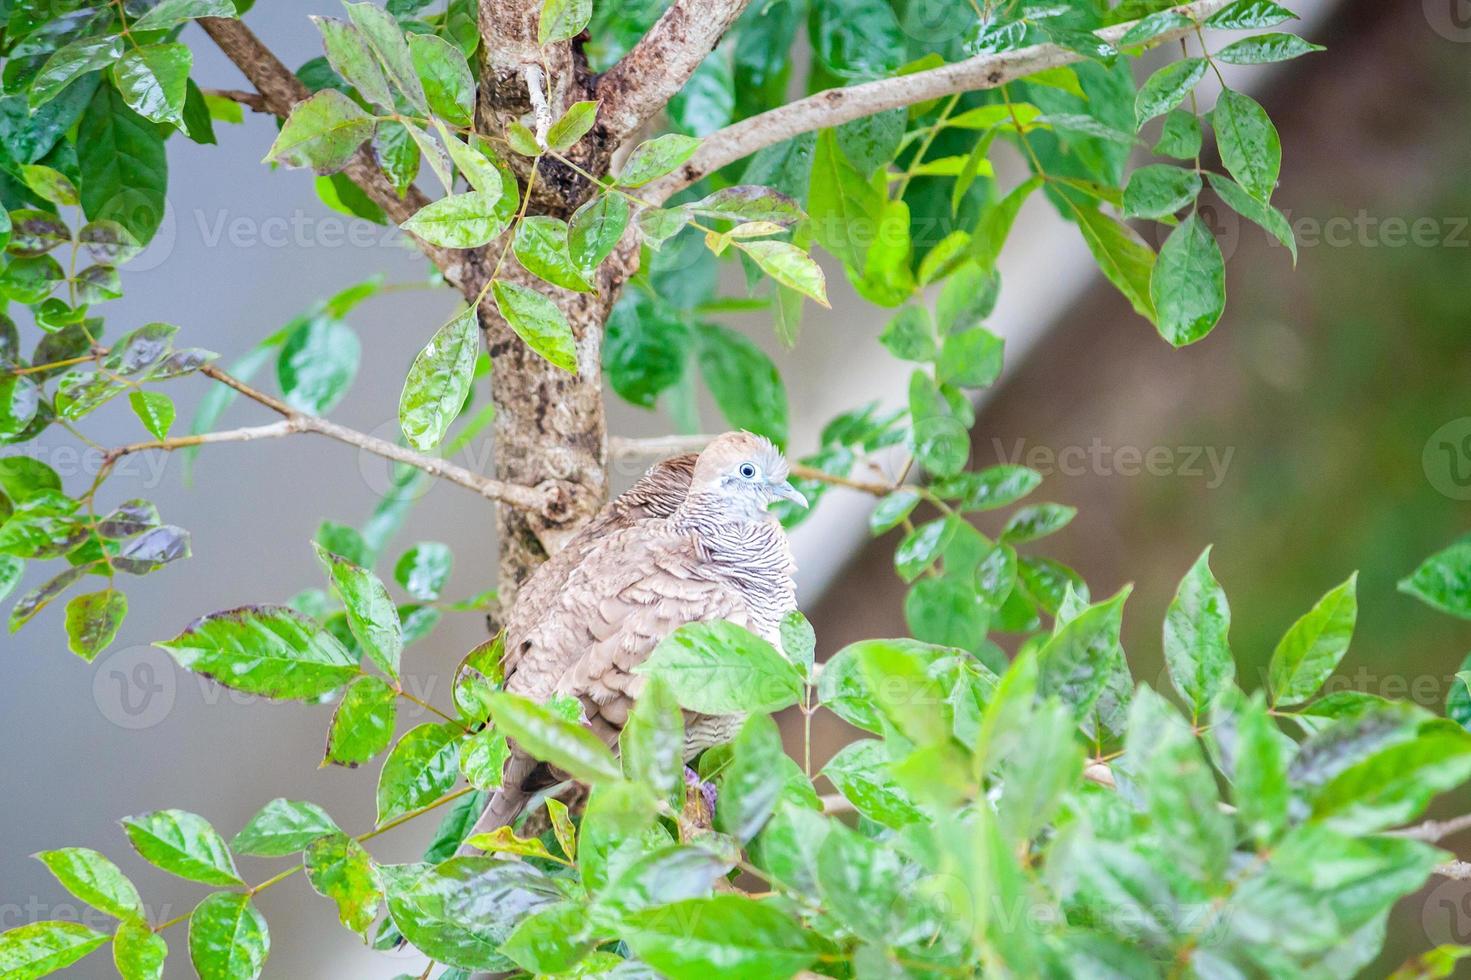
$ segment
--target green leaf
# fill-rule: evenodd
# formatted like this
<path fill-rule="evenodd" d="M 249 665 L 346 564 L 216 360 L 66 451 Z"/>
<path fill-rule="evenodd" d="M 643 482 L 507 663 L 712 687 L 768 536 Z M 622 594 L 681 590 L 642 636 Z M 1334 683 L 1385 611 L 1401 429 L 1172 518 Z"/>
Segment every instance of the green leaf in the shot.
<path fill-rule="evenodd" d="M 381 870 L 392 921 L 416 949 L 437 961 L 469 970 L 505 971 L 515 966 L 497 950 L 509 938 L 515 919 L 510 910 L 523 915 L 564 899 L 554 882 L 529 864 L 488 857 L 460 857 L 431 868 L 420 865 L 384 866 Z M 485 900 L 494 895 L 498 901 Z"/>
<path fill-rule="evenodd" d="M 659 644 L 645 662 L 636 667 L 634 672 L 664 679 L 683 708 L 705 714 L 719 715 L 746 712 L 772 712 L 798 702 L 803 686 L 802 673 L 771 644 L 731 622 L 715 621 L 683 625 Z"/>
<path fill-rule="evenodd" d="M 277 359 L 277 376 L 285 401 L 293 407 L 314 414 L 325 414 L 337 405 L 345 395 L 357 372 L 361 357 L 361 345 L 354 331 L 339 320 L 326 316 L 314 316 L 297 326 L 286 339 Z"/>
<path fill-rule="evenodd" d="M 570 257 L 568 250 L 568 226 L 558 218 L 547 216 L 529 216 L 522 219 L 517 225 L 513 246 L 514 253 L 524 268 L 542 280 L 567 289 L 583 292 L 594 292 L 595 288 L 585 280 Z"/>
<path fill-rule="evenodd" d="M 1292 789 L 1288 777 L 1288 753 L 1284 740 L 1267 714 L 1263 699 L 1259 691 L 1243 708 L 1236 720 L 1236 755 L 1233 779 L 1235 800 L 1239 821 L 1253 840 L 1263 847 L 1270 845 L 1287 826 Z"/>
<path fill-rule="evenodd" d="M 752 714 L 730 745 L 731 761 L 724 771 L 715 813 L 715 827 L 743 843 L 753 838 L 770 816 L 784 788 L 781 780 L 773 777 L 788 760 L 776 724 L 766 715 Z"/>
<path fill-rule="evenodd" d="M 570 106 L 565 114 L 549 127 L 547 139 L 551 148 L 555 150 L 566 150 L 579 141 L 592 127 L 595 122 L 599 103 L 595 101 L 579 101 Z"/>
<path fill-rule="evenodd" d="M 1141 687 L 1130 712 L 1126 752 L 1131 760 L 1137 760 L 1136 770 L 1162 855 L 1191 880 L 1211 885 L 1219 881 L 1224 874 L 1234 840 L 1229 817 L 1221 811 L 1215 778 L 1197 740 L 1177 712 L 1149 687 Z"/>
<path fill-rule="evenodd" d="M 1192 22 L 1186 15 L 1171 10 L 1152 13 L 1140 19 L 1125 32 L 1117 41 L 1117 47 L 1121 49 L 1138 46 L 1166 32 L 1191 26 Z"/>
<path fill-rule="evenodd" d="M 115 864 L 95 850 L 74 847 L 40 852 L 36 856 L 71 894 L 102 912 L 120 919 L 143 918 L 146 914 L 137 889 Z"/>
<path fill-rule="evenodd" d="M 995 382 L 1002 371 L 1004 341 L 982 326 L 949 333 L 945 336 L 936 365 L 936 380 L 941 384 L 953 384 L 969 388 L 987 387 Z"/>
<path fill-rule="evenodd" d="M 1471 619 L 1471 537 L 1467 537 L 1427 558 L 1412 574 L 1398 581 L 1398 590 L 1421 600 L 1431 607 L 1464 619 Z"/>
<path fill-rule="evenodd" d="M 1199 155 L 1201 149 L 1203 135 L 1198 117 L 1192 112 L 1177 109 L 1171 111 L 1166 115 L 1159 139 L 1153 149 L 1156 154 L 1186 160 L 1192 159 Z"/>
<path fill-rule="evenodd" d="M 947 279 L 936 302 L 936 324 L 941 335 L 962 331 L 978 326 L 992 313 L 998 298 L 1000 279 L 993 269 L 988 272 L 973 261 L 961 266 Z"/>
<path fill-rule="evenodd" d="M 1034 540 L 1057 532 L 1069 524 L 1078 512 L 1074 507 L 1051 503 L 1043 503 L 1022 508 L 1014 513 L 1003 529 L 1000 539 L 1012 543 L 1017 543 Z"/>
<path fill-rule="evenodd" d="M 1041 177 L 1034 176 L 1020 184 L 994 205 L 984 212 L 972 240 L 973 253 L 979 268 L 989 273 L 993 269 L 1022 205 L 1034 190 L 1041 186 L 1043 182 Z"/>
<path fill-rule="evenodd" d="M 645 141 L 637 145 L 630 154 L 618 177 L 618 184 L 627 187 L 640 187 L 671 172 L 691 157 L 701 144 L 699 139 L 679 134 L 666 134 Z"/>
<path fill-rule="evenodd" d="M 691 899 L 632 913 L 626 920 L 624 939 L 640 959 L 673 980 L 714 977 L 760 979 L 793 975 L 815 961 L 819 952 L 799 922 L 775 903 L 755 901 L 742 895 L 727 894 L 706 898 Z"/>
<path fill-rule="evenodd" d="M 110 220 L 118 222 L 140 245 L 150 242 L 164 215 L 168 170 L 162 135 L 157 127 L 130 110 L 114 87 L 103 84 L 97 90 L 80 121 L 77 144 L 83 210 L 89 221 Z"/>
<path fill-rule="evenodd" d="M 540 16 L 538 30 L 538 44 L 543 45 L 568 40 L 579 34 L 587 27 L 593 12 L 593 0 L 545 0 Z"/>
<path fill-rule="evenodd" d="M 1235 42 L 1219 50 L 1214 56 L 1216 60 L 1229 64 L 1246 65 L 1261 64 L 1289 60 L 1308 53 L 1326 50 L 1323 46 L 1310 43 L 1292 34 L 1274 32 L 1255 36 Z"/>
<path fill-rule="evenodd" d="M 517 964 L 539 975 L 578 976 L 594 975 L 595 965 L 590 971 L 584 957 L 596 946 L 596 940 L 590 937 L 585 909 L 579 903 L 565 902 L 544 908 L 522 919 L 502 947 L 502 952 Z M 625 962 L 617 956 L 612 958 L 615 964 Z"/>
<path fill-rule="evenodd" d="M 648 785 L 660 799 L 672 799 L 682 787 L 682 766 L 684 755 L 684 719 L 674 692 L 663 677 L 656 675 L 649 678 L 637 700 L 619 737 L 620 757 L 626 778 Z"/>
<path fill-rule="evenodd" d="M 264 857 L 278 857 L 297 853 L 315 840 L 338 831 L 336 824 L 322 808 L 313 803 L 277 798 L 265 805 L 231 841 L 231 847 L 238 853 Z"/>
<path fill-rule="evenodd" d="M 1409 741 L 1391 744 L 1338 774 L 1312 797 L 1312 819 L 1330 828 L 1351 834 L 1371 833 L 1415 819 L 1434 795 L 1462 784 L 1471 774 L 1471 735 L 1458 728 L 1436 728 Z"/>
<path fill-rule="evenodd" d="M 731 329 L 715 324 L 700 324 L 696 332 L 698 362 L 701 374 L 722 414 L 733 428 L 745 429 L 766 436 L 779 446 L 785 445 L 788 437 L 788 402 L 785 389 L 775 365 L 765 353 L 747 338 Z"/>
<path fill-rule="evenodd" d="M 1080 230 L 1101 271 L 1129 301 L 1138 314 L 1152 321 L 1156 318 L 1149 290 L 1155 257 L 1151 249 L 1132 229 L 1094 208 L 1073 206 L 1072 210 Z"/>
<path fill-rule="evenodd" d="M 338 908 L 339 919 L 344 927 L 356 933 L 364 933 L 376 918 L 382 893 L 382 884 L 371 857 L 358 841 L 340 832 L 317 839 L 307 847 L 303 859 L 306 875 L 313 889 L 319 894 L 334 901 Z"/>
<path fill-rule="evenodd" d="M 357 29 L 348 23 L 325 17 L 311 17 L 322 36 L 327 59 L 332 69 L 370 103 L 392 110 L 394 106 L 388 83 L 370 47 Z"/>
<path fill-rule="evenodd" d="M 1212 114 L 1212 119 L 1223 164 L 1231 175 L 1251 196 L 1262 202 L 1268 202 L 1277 182 L 1281 164 L 1281 143 L 1277 132 L 1263 108 L 1257 102 L 1242 94 L 1228 89 L 1222 91 Z"/>
<path fill-rule="evenodd" d="M 474 310 L 465 309 L 440 328 L 416 357 L 406 378 L 399 405 L 400 426 L 409 444 L 420 451 L 431 451 L 437 448 L 464 404 L 473 384 L 475 362 L 479 352 L 478 320 Z"/>
<path fill-rule="evenodd" d="M 441 37 L 423 34 L 409 34 L 407 40 L 413 66 L 421 83 L 431 111 L 437 116 L 456 126 L 468 127 L 472 125 L 476 87 L 473 75 L 464 55 L 460 50 Z"/>
<path fill-rule="evenodd" d="M 443 247 L 460 249 L 477 248 L 493 240 L 505 230 L 506 224 L 502 211 L 497 207 L 502 194 L 476 190 L 452 195 L 436 200 L 418 211 L 399 227 L 432 244 Z"/>
<path fill-rule="evenodd" d="M 238 16 L 236 4 L 230 0 L 162 0 L 131 24 L 132 32 L 161 30 L 176 26 L 188 20 L 203 17 L 213 17 L 234 19 Z"/>
<path fill-rule="evenodd" d="M 79 202 L 79 195 L 75 186 L 68 177 L 51 167 L 37 164 L 29 164 L 21 166 L 21 174 L 27 187 L 47 201 L 60 206 L 77 206 Z"/>
<path fill-rule="evenodd" d="M 788 660 L 798 665 L 805 675 L 810 676 L 815 659 L 816 636 L 813 626 L 799 610 L 793 609 L 783 617 L 779 627 L 781 649 Z"/>
<path fill-rule="evenodd" d="M 909 532 L 895 551 L 894 560 L 896 571 L 905 582 L 912 582 L 940 557 L 955 531 L 955 525 L 943 518 L 922 524 Z"/>
<path fill-rule="evenodd" d="M 1271 707 L 1290 706 L 1306 700 L 1316 693 L 1347 651 L 1352 635 L 1357 614 L 1356 574 L 1328 593 L 1287 631 L 1274 650 L 1268 667 Z"/>
<path fill-rule="evenodd" d="M 494 198 L 497 212 L 504 226 L 508 226 L 518 209 L 517 194 L 513 191 L 509 196 L 506 192 L 506 182 L 497 163 L 478 148 L 487 146 L 482 141 L 476 140 L 476 148 L 464 143 L 440 125 L 440 135 L 456 168 L 463 174 L 473 190 L 486 194 L 488 198 Z"/>
<path fill-rule="evenodd" d="M 477 725 L 489 719 L 489 693 L 499 688 L 505 679 L 502 664 L 504 650 L 502 633 L 481 644 L 468 653 L 456 669 L 452 687 L 452 695 L 459 714 L 468 724 Z"/>
<path fill-rule="evenodd" d="M 581 781 L 591 783 L 621 779 L 621 770 L 608 747 L 591 731 L 580 723 L 569 721 L 548 707 L 507 692 L 496 692 L 488 696 L 491 712 L 496 725 L 533 757 L 550 763 Z"/>
<path fill-rule="evenodd" d="M 895 780 L 890 770 L 891 760 L 883 743 L 872 739 L 859 739 L 846 745 L 828 761 L 821 771 L 859 813 L 885 826 L 898 828 L 924 819 L 923 812 L 918 809 L 910 795 Z"/>
<path fill-rule="evenodd" d="M 1111 598 L 1092 605 L 1064 624 L 1043 645 L 1038 656 L 1039 671 L 1038 690 L 1042 696 L 1055 695 L 1079 716 L 1086 715 L 1103 692 L 1118 660 L 1123 659 L 1119 641 L 1123 607 L 1132 587 L 1126 586 Z"/>
<path fill-rule="evenodd" d="M 517 335 L 534 351 L 554 366 L 575 375 L 578 371 L 576 346 L 571 328 L 559 307 L 552 301 L 538 292 L 520 285 L 496 279 L 491 286 L 498 310 Z"/>
<path fill-rule="evenodd" d="M 921 369 L 912 372 L 909 389 L 909 407 L 912 424 L 911 437 L 916 460 L 932 474 L 941 478 L 954 476 L 964 469 L 970 453 L 968 422 L 955 416 L 951 404 L 929 375 Z"/>
<path fill-rule="evenodd" d="M 185 879 L 206 884 L 224 886 L 243 884 L 227 845 L 214 828 L 202 817 L 186 811 L 169 809 L 126 818 L 122 822 L 128 838 L 139 854 L 155 866 Z"/>
<path fill-rule="evenodd" d="M 827 298 L 825 277 L 820 267 L 806 252 L 787 242 L 771 240 L 735 242 L 736 247 L 755 261 L 760 268 L 778 282 L 807 296 L 825 307 L 830 306 Z"/>
<path fill-rule="evenodd" d="M 168 949 L 167 942 L 144 921 L 128 920 L 119 924 L 113 940 L 113 957 L 115 966 L 122 980 L 161 980 Z"/>
<path fill-rule="evenodd" d="M 423 542 L 406 551 L 395 565 L 394 574 L 395 580 L 414 598 L 428 602 L 439 598 L 449 578 L 453 565 L 453 553 L 449 546 L 438 542 Z"/>
<path fill-rule="evenodd" d="M 344 605 L 348 623 L 353 635 L 376 665 L 392 678 L 397 678 L 403 645 L 402 627 L 396 607 L 383 584 L 373 573 L 314 544 L 318 559 Z"/>
<path fill-rule="evenodd" d="M 176 412 L 173 401 L 168 395 L 160 392 L 136 390 L 129 394 L 129 403 L 135 414 L 151 434 L 159 440 L 166 439 L 174 421 Z"/>
<path fill-rule="evenodd" d="M 1194 718 L 1198 718 L 1220 693 L 1234 683 L 1235 667 L 1229 646 L 1230 608 L 1224 591 L 1212 574 L 1208 563 L 1210 551 L 1207 547 L 1182 579 L 1166 612 L 1163 630 L 1164 655 L 1173 685 L 1192 710 Z"/>
<path fill-rule="evenodd" d="M 325 762 L 354 767 L 371 759 L 387 748 L 393 737 L 396 717 L 396 692 L 381 678 L 369 675 L 361 677 L 349 686 L 333 716 L 328 736 Z"/>
<path fill-rule="evenodd" d="M 179 42 L 146 45 L 129 50 L 111 68 L 112 77 L 126 104 L 145 119 L 183 128 L 183 107 L 187 92 L 187 82 L 192 63 L 192 52 Z"/>
<path fill-rule="evenodd" d="M 65 620 L 69 650 L 90 663 L 113 641 L 127 613 L 128 601 L 124 592 L 110 588 L 103 591 L 76 596 L 67 603 Z"/>
<path fill-rule="evenodd" d="M 418 76 L 408 44 L 392 15 L 382 8 L 370 2 L 344 3 L 350 19 L 360 32 L 378 59 L 390 81 L 413 106 L 421 110 L 428 110 L 425 91 Z"/>
<path fill-rule="evenodd" d="M 459 727 L 445 724 L 426 723 L 413 728 L 403 736 L 383 764 L 377 788 L 377 822 L 380 826 L 390 820 L 431 803 L 449 791 L 458 776 Z"/>
<path fill-rule="evenodd" d="M 308 167 L 321 174 L 333 173 L 343 169 L 359 147 L 372 136 L 377 122 L 342 93 L 334 89 L 325 89 L 296 104 L 266 157 L 268 162 L 278 162 L 290 167 Z"/>
<path fill-rule="evenodd" d="M 1189 57 L 1169 64 L 1155 72 L 1140 89 L 1135 100 L 1135 128 L 1140 130 L 1145 122 L 1176 107 L 1194 88 L 1204 75 L 1207 65 L 1205 59 L 1198 57 Z"/>
<path fill-rule="evenodd" d="M 512 753 L 505 734 L 492 728 L 487 727 L 466 739 L 461 747 L 460 758 L 460 770 L 470 784 L 481 790 L 495 790 L 503 784 L 505 763 Z"/>
<path fill-rule="evenodd" d="M 1236 0 L 1206 20 L 1206 26 L 1227 30 L 1251 30 L 1274 26 L 1288 20 L 1297 19 L 1297 15 L 1270 0 Z"/>
<path fill-rule="evenodd" d="M 1123 205 L 1125 217 L 1159 219 L 1169 217 L 1193 203 L 1202 188 L 1201 176 L 1192 170 L 1163 164 L 1150 164 L 1133 171 L 1124 192 Z"/>
<path fill-rule="evenodd" d="M 218 683 L 234 689 L 278 699 L 315 700 L 349 682 L 361 672 L 356 660 L 333 636 L 313 620 L 284 606 L 257 606 L 219 612 L 200 618 L 174 640 L 156 644 L 169 652 L 182 667 L 209 676 Z"/>
<path fill-rule="evenodd" d="M 0 969 L 7 980 L 32 980 L 58 971 L 83 958 L 108 940 L 106 935 L 80 924 L 62 921 L 42 921 L 23 925 L 0 934 Z"/>
<path fill-rule="evenodd" d="M 789 227 L 801 221 L 805 216 L 799 203 L 791 197 L 772 187 L 744 184 L 723 188 L 684 206 L 690 213 L 738 222 L 767 222 Z"/>
<path fill-rule="evenodd" d="M 1286 217 L 1276 208 L 1268 203 L 1260 201 L 1250 195 L 1238 184 L 1229 178 L 1212 173 L 1206 175 L 1212 188 L 1223 201 L 1236 212 L 1269 232 L 1291 252 L 1295 264 L 1299 255 L 1293 229 Z"/>
<path fill-rule="evenodd" d="M 628 225 L 630 210 L 627 200 L 620 195 L 611 192 L 600 194 L 581 205 L 571 218 L 568 230 L 568 251 L 573 262 L 581 270 L 592 270 L 601 264 L 614 250 Z"/>
<path fill-rule="evenodd" d="M 913 511 L 921 499 L 916 492 L 905 490 L 898 490 L 881 499 L 869 516 L 869 530 L 875 536 L 885 533 L 902 523 Z"/>
<path fill-rule="evenodd" d="M 1040 485 L 1043 476 L 1028 467 L 1008 464 L 995 466 L 979 471 L 961 473 L 937 482 L 933 487 L 934 491 L 944 499 L 953 501 L 958 508 L 964 511 L 983 511 L 1006 506 L 1028 495 Z"/>
<path fill-rule="evenodd" d="M 70 85 L 88 73 L 107 68 L 121 57 L 124 49 L 122 37 L 114 36 L 82 37 L 65 44 L 50 55 L 32 80 L 28 94 L 29 107 L 33 110 L 38 109 L 55 98 Z"/>
<path fill-rule="evenodd" d="M 506 135 L 511 150 L 521 156 L 535 157 L 541 154 L 540 146 L 531 130 L 518 121 L 513 121 L 507 126 Z"/>
<path fill-rule="evenodd" d="M 199 976 L 219 980 L 253 980 L 260 976 L 269 950 L 270 940 L 265 919 L 254 906 L 248 893 L 218 892 L 205 898 L 190 914 L 188 940 L 191 960 Z"/>
<path fill-rule="evenodd" d="M 1150 294 L 1157 316 L 1157 330 L 1175 348 L 1196 342 L 1208 334 L 1223 313 L 1225 302 L 1225 267 L 1221 251 L 1208 227 L 1197 213 L 1193 213 L 1171 233 L 1161 249 L 1150 278 Z"/>

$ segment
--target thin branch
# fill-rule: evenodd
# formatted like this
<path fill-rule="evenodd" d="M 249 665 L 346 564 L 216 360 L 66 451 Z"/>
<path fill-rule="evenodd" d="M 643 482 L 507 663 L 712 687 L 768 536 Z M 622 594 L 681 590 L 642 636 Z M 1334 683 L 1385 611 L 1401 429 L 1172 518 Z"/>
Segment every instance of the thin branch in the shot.
<path fill-rule="evenodd" d="M 1437 842 L 1444 838 L 1471 828 L 1471 814 L 1465 814 L 1443 821 L 1427 820 L 1417 825 L 1387 832 L 1392 835 L 1432 843 Z"/>
<path fill-rule="evenodd" d="M 667 105 L 742 12 L 751 0 L 675 0 L 648 32 L 618 63 L 600 78 L 595 89 L 601 104 L 598 123 L 614 146 L 638 130 Z"/>
<path fill-rule="evenodd" d="M 710 434 L 674 435 L 640 439 L 614 436 L 609 439 L 609 453 L 613 459 L 654 459 L 689 452 L 700 452 L 716 437 Z"/>
<path fill-rule="evenodd" d="M 205 365 L 200 372 L 283 416 L 282 420 L 272 424 L 140 442 L 107 450 L 105 466 L 110 466 L 123 456 L 149 451 L 173 451 L 194 446 L 277 438 L 301 433 L 315 433 L 384 458 L 411 466 L 436 477 L 472 490 L 487 499 L 548 516 L 562 505 L 562 491 L 553 480 L 536 487 L 529 487 L 488 478 L 442 458 L 429 456 L 314 415 L 300 412 L 278 399 L 256 389 L 213 365 Z"/>
<path fill-rule="evenodd" d="M 693 156 L 678 171 L 647 186 L 644 194 L 658 203 L 710 173 L 762 149 L 798 135 L 894 109 L 965 91 L 992 89 L 1040 71 L 1081 61 L 1085 56 L 1056 44 L 1044 44 L 1011 51 L 984 54 L 926 71 L 821 92 L 738 122 L 707 137 Z M 1231 0 L 1198 0 L 1172 9 L 1199 23 L 1228 4 Z M 1097 31 L 1099 38 L 1110 43 L 1117 42 L 1135 22 L 1126 22 Z M 1196 30 L 1193 25 L 1165 32 L 1147 43 L 1152 46 L 1176 40 Z"/>
<path fill-rule="evenodd" d="M 257 113 L 268 114 L 274 114 L 267 104 L 265 98 L 258 93 L 239 90 L 225 89 L 203 89 L 204 94 L 238 103 Z"/>
<path fill-rule="evenodd" d="M 1464 880 L 1471 879 L 1471 862 L 1456 860 L 1436 867 L 1433 873 L 1439 876 L 1451 879 Z"/>
<path fill-rule="evenodd" d="M 285 118 L 297 103 L 307 99 L 311 94 L 304 84 L 238 19 L 200 18 L 198 22 L 224 53 L 257 89 L 265 110 Z M 428 197 L 412 185 L 401 198 L 381 169 L 371 149 L 365 143 L 341 172 L 354 183 L 398 225 L 429 203 Z M 450 282 L 464 288 L 468 262 L 465 253 L 433 245 L 415 237 L 417 245 Z"/>

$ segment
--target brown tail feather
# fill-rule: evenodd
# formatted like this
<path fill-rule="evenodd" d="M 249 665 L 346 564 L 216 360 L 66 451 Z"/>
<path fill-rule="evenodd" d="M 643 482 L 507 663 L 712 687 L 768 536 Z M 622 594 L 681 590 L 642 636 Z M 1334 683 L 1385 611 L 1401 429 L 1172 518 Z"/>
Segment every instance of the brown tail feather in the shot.
<path fill-rule="evenodd" d="M 532 793 L 526 784 L 537 768 L 537 761 L 519 752 L 514 752 L 506 765 L 502 786 L 496 790 L 468 836 L 492 832 L 501 827 L 511 825 L 521 813 Z M 462 844 L 458 853 L 462 855 L 480 853 L 477 849 Z"/>

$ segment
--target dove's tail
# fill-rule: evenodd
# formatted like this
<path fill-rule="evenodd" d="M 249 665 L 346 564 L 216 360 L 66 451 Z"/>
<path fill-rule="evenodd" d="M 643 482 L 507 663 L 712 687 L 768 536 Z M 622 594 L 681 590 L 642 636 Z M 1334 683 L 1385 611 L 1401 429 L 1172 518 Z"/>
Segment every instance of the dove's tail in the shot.
<path fill-rule="evenodd" d="M 528 783 L 539 766 L 536 760 L 518 751 L 514 751 L 505 768 L 502 786 L 495 791 L 478 821 L 467 836 L 492 832 L 502 827 L 511 825 L 521 813 L 534 790 L 528 788 Z M 459 854 L 480 854 L 478 850 L 462 844 Z"/>

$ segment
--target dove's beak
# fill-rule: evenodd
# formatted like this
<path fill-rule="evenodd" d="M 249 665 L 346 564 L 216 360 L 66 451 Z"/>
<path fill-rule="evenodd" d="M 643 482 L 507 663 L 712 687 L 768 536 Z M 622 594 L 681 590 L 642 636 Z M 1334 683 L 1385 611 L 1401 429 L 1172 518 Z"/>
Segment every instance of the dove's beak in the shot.
<path fill-rule="evenodd" d="M 777 498 L 784 499 L 804 509 L 809 506 L 806 497 L 788 482 L 785 481 L 771 485 L 771 492 Z"/>

